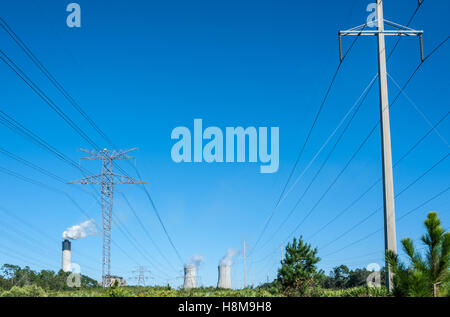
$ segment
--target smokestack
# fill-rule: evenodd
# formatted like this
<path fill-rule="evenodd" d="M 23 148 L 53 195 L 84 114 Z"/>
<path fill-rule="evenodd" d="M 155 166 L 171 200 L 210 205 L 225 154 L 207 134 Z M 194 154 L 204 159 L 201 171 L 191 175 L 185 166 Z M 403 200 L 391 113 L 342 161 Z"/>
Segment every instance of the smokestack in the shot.
<path fill-rule="evenodd" d="M 69 240 L 65 239 L 62 243 L 62 270 L 65 272 L 71 272 L 71 243 Z"/>
<path fill-rule="evenodd" d="M 184 270 L 184 284 L 183 288 L 186 289 L 190 289 L 195 288 L 197 287 L 196 276 L 196 266 L 194 265 L 185 265 Z"/>
<path fill-rule="evenodd" d="M 219 275 L 217 287 L 220 288 L 228 289 L 232 289 L 231 272 L 231 266 L 229 265 L 219 265 L 218 268 Z"/>

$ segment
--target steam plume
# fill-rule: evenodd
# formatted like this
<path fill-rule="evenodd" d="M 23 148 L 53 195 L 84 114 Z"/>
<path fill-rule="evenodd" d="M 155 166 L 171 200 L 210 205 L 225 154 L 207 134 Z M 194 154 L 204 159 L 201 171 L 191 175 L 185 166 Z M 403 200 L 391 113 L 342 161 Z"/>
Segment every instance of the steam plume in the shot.
<path fill-rule="evenodd" d="M 194 255 L 188 260 L 185 266 L 187 267 L 192 266 L 196 267 L 196 268 L 200 266 L 204 261 L 204 257 L 199 255 Z"/>
<path fill-rule="evenodd" d="M 231 266 L 233 263 L 233 258 L 237 255 L 238 251 L 235 249 L 228 249 L 226 255 L 220 260 L 219 265 L 222 266 Z"/>
<path fill-rule="evenodd" d="M 98 232 L 95 226 L 95 221 L 92 219 L 73 226 L 64 231 L 62 235 L 63 239 L 68 239 L 75 240 L 87 237 L 88 236 L 96 235 Z"/>

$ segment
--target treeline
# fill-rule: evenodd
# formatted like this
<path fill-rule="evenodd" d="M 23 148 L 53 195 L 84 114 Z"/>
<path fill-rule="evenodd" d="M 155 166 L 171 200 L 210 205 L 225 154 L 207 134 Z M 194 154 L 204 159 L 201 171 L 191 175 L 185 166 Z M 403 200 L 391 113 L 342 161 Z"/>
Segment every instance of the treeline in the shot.
<path fill-rule="evenodd" d="M 319 285 L 324 288 L 329 289 L 345 289 L 363 286 L 367 285 L 367 280 L 372 272 L 364 268 L 358 268 L 353 270 L 349 269 L 346 265 L 341 265 L 336 267 L 327 275 L 319 276 Z M 385 286 L 385 273 L 384 268 L 380 271 L 380 286 Z"/>
<path fill-rule="evenodd" d="M 49 270 L 43 270 L 39 272 L 32 270 L 27 266 L 24 269 L 19 266 L 10 264 L 4 264 L 0 270 L 0 290 L 7 291 L 15 287 L 23 287 L 29 285 L 37 286 L 45 290 L 61 291 L 73 289 L 68 286 L 67 281 L 70 273 L 61 271 L 57 272 Z M 98 287 L 98 282 L 90 277 L 81 274 L 80 279 L 80 288 L 94 288 Z"/>

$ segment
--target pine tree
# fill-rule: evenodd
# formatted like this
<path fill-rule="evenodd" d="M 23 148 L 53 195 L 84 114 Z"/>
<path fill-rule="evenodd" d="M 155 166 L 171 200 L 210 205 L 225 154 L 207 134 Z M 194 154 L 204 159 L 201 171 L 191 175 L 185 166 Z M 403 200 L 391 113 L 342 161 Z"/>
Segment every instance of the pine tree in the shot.
<path fill-rule="evenodd" d="M 306 291 L 314 286 L 314 281 L 318 274 L 316 264 L 321 260 L 316 256 L 317 252 L 317 248 L 313 249 L 310 245 L 304 242 L 301 237 L 298 241 L 295 237 L 292 243 L 288 243 L 285 249 L 285 257 L 282 262 L 282 266 L 278 271 L 278 281 L 286 292 L 290 294 L 295 293 L 302 295 L 304 295 Z"/>
<path fill-rule="evenodd" d="M 450 276 L 450 232 L 445 232 L 443 228 L 436 212 L 430 212 L 424 223 L 427 231 L 421 238 L 426 247 L 426 253 L 424 258 L 416 249 L 412 240 L 408 238 L 402 240 L 402 246 L 411 263 L 410 268 L 398 261 L 397 255 L 390 251 L 387 251 L 386 256 L 387 261 L 391 267 L 394 274 L 395 295 L 406 296 L 429 296 L 432 294 L 435 298 L 438 294 L 438 290 L 439 286 L 449 282 Z"/>

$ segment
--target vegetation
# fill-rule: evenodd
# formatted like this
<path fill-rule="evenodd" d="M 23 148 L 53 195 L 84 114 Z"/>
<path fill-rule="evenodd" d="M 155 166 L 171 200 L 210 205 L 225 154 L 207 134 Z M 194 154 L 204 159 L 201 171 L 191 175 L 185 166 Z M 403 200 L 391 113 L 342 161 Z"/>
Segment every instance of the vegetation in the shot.
<path fill-rule="evenodd" d="M 320 274 L 317 269 L 316 265 L 321 259 L 316 256 L 317 252 L 317 249 L 313 249 L 310 245 L 304 242 L 301 237 L 298 241 L 295 237 L 292 243 L 288 243 L 286 247 L 286 254 L 281 267 L 278 272 L 278 282 L 283 292 L 289 296 L 297 296 L 314 295 L 310 292 L 314 290 Z"/>
<path fill-rule="evenodd" d="M 443 228 L 436 212 L 430 212 L 424 223 L 426 228 L 426 233 L 421 239 L 426 249 L 424 258 L 415 247 L 412 239 L 406 238 L 401 241 L 403 248 L 409 259 L 410 264 L 409 266 L 399 261 L 398 256 L 393 253 L 388 251 L 386 255 L 387 260 L 394 274 L 394 295 L 399 296 L 413 296 L 417 297 L 428 296 L 449 296 L 450 276 L 450 232 L 445 232 Z"/>
<path fill-rule="evenodd" d="M 333 269 L 329 276 L 322 276 L 320 285 L 324 288 L 338 290 L 352 288 L 364 286 L 367 284 L 367 279 L 372 272 L 365 269 L 360 268 L 353 270 L 344 265 L 341 265 L 334 268 Z M 381 285 L 384 286 L 384 278 L 385 274 L 383 272 L 380 272 L 381 280 Z"/>
<path fill-rule="evenodd" d="M 409 266 L 399 261 L 398 257 L 391 252 L 386 253 L 386 258 L 394 274 L 394 292 L 390 295 L 384 286 L 384 273 L 380 271 L 381 277 L 381 287 L 367 287 L 367 279 L 371 273 L 365 269 L 350 270 L 345 264 L 335 267 L 328 276 L 316 267 L 320 259 L 317 255 L 317 249 L 302 240 L 294 238 L 286 247 L 285 257 L 278 272 L 277 277 L 273 282 L 264 284 L 254 288 L 247 288 L 240 290 L 229 290 L 210 287 L 204 287 L 188 290 L 174 289 L 169 286 L 141 287 L 137 286 L 113 287 L 106 289 L 100 287 L 96 281 L 86 276 L 81 276 L 81 283 L 80 287 L 71 288 L 67 286 L 67 279 L 70 274 L 62 271 L 56 272 L 44 270 L 40 272 L 35 272 L 28 267 L 22 268 L 18 266 L 7 264 L 3 265 L 0 270 L 0 297 L 187 297 L 268 297 L 291 296 L 344 297 L 414 296 L 450 296 L 450 232 L 445 232 L 436 213 L 431 211 L 425 221 L 426 234 L 421 237 L 427 251 L 424 256 L 416 249 L 412 240 L 408 238 L 402 240 L 402 245 L 409 259 Z"/>
<path fill-rule="evenodd" d="M 22 268 L 18 266 L 9 264 L 6 264 L 1 267 L 0 285 L 0 289 L 9 290 L 15 287 L 22 287 L 32 285 L 45 289 L 49 289 L 59 291 L 66 290 L 70 290 L 71 288 L 67 286 L 66 281 L 70 274 L 62 271 L 62 270 L 56 273 L 48 270 L 43 270 L 39 272 L 35 272 L 28 267 Z M 98 283 L 93 279 L 83 275 L 81 275 L 81 288 L 90 288 L 97 287 Z"/>

